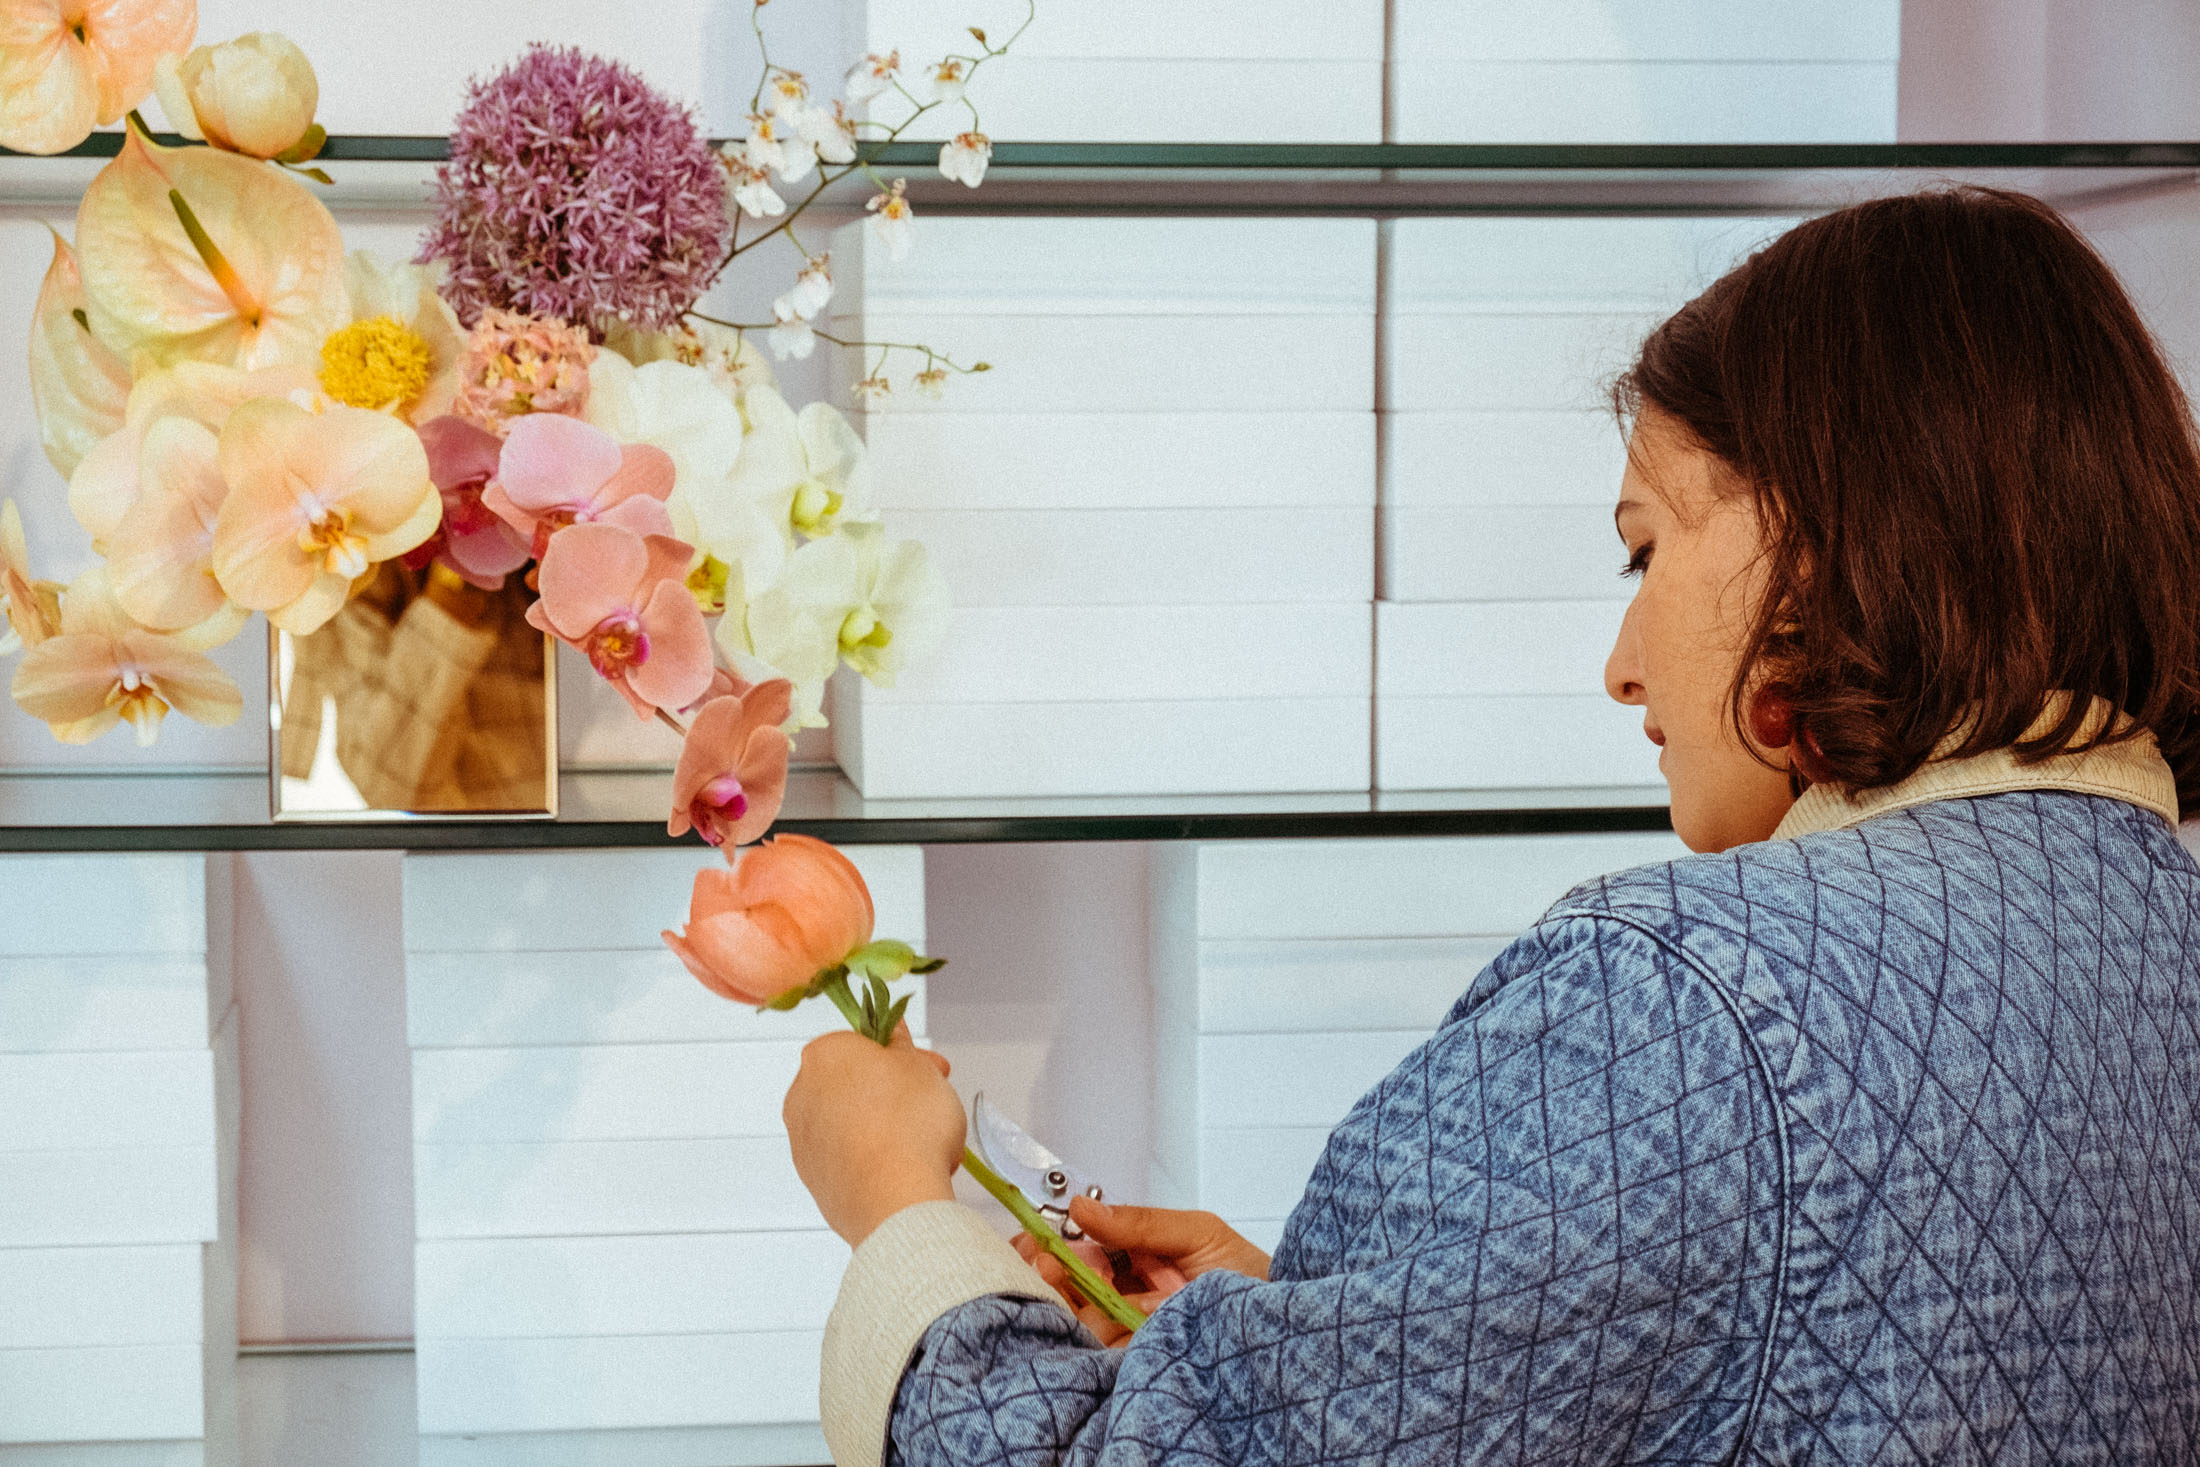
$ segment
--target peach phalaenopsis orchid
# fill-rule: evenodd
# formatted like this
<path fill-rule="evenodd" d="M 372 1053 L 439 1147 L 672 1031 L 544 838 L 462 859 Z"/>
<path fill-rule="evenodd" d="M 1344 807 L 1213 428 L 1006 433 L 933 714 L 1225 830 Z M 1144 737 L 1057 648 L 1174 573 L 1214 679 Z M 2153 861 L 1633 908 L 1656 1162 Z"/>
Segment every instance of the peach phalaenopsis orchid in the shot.
<path fill-rule="evenodd" d="M 0 503 L 0 594 L 5 596 L 7 628 L 0 638 L 0 650 L 12 652 L 21 646 L 36 646 L 59 631 L 59 587 L 53 583 L 35 581 L 30 574 L 26 539 L 18 507 L 12 499 Z"/>
<path fill-rule="evenodd" d="M 673 805 L 667 832 L 677 838 L 692 828 L 708 843 L 729 850 L 759 838 L 776 818 L 784 796 L 791 745 L 783 729 L 791 710 L 792 685 L 785 679 L 773 679 L 706 702 L 689 727 L 674 776 Z"/>
<path fill-rule="evenodd" d="M 197 24 L 196 0 L 0 0 L 0 146 L 36 154 L 60 153 L 84 140 L 94 127 L 112 123 L 143 99 L 152 86 L 158 59 L 189 46 Z"/>
<path fill-rule="evenodd" d="M 599 675 L 612 683 L 644 720 L 690 705 L 710 687 L 713 665 L 708 632 L 685 579 L 693 556 L 690 546 L 664 535 L 639 536 L 615 523 L 573 523 L 551 536 L 538 568 L 539 600 L 527 610 L 527 621 L 584 652 Z"/>
<path fill-rule="evenodd" d="M 729 999 L 763 1006 L 802 989 L 870 942 L 874 919 L 872 900 L 861 875 L 846 857 L 828 843 L 800 835 L 783 835 L 744 850 L 732 868 L 712 867 L 699 871 L 693 887 L 688 925 L 682 932 L 664 931 L 665 943 L 706 987 Z"/>
<path fill-rule="evenodd" d="M 118 156 L 88 185 L 79 207 L 76 243 L 93 334 L 125 358 L 142 353 L 159 365 L 189 359 L 241 367 L 314 361 L 328 335 L 350 322 L 341 232 L 327 209 L 292 178 L 262 162 L 209 147 L 166 148 L 153 144 L 132 124 Z"/>
<path fill-rule="evenodd" d="M 300 635 L 317 630 L 342 607 L 353 583 L 375 563 L 402 555 L 430 538 L 443 510 L 420 437 L 400 420 L 371 410 L 331 404 L 314 411 L 285 398 L 244 402 L 231 413 L 219 435 L 218 468 L 229 489 L 220 509 L 211 546 L 213 572 L 230 599 L 246 609 L 264 611 L 276 627 Z"/>
<path fill-rule="evenodd" d="M 219 465 L 219 440 L 214 431 L 188 417 L 170 416 L 151 424 L 142 443 L 141 495 L 121 519 L 107 541 L 108 573 L 115 599 L 132 619 L 149 630 L 173 632 L 199 627 L 223 642 L 242 626 L 247 614 L 230 600 L 213 572 L 215 529 L 228 490 Z"/>
<path fill-rule="evenodd" d="M 617 526 L 639 536 L 673 537 L 674 529 L 665 503 L 675 482 L 674 462 L 664 450 L 645 444 L 621 444 L 597 428 L 562 414 L 536 413 L 514 420 L 505 438 L 496 479 L 484 492 L 483 503 L 529 538 L 535 557 L 542 558 L 553 533 L 568 526 L 595 523 Z"/>
<path fill-rule="evenodd" d="M 28 649 L 13 678 L 11 692 L 23 710 L 49 723 L 56 737 L 66 743 L 86 743 L 125 719 L 134 726 L 140 745 L 153 744 L 162 720 L 171 708 L 199 722 L 220 727 L 235 721 L 242 712 L 242 697 L 234 681 L 184 637 L 148 631 L 138 626 L 112 597 L 103 569 L 96 567 L 71 584 L 63 598 L 58 631 Z"/>

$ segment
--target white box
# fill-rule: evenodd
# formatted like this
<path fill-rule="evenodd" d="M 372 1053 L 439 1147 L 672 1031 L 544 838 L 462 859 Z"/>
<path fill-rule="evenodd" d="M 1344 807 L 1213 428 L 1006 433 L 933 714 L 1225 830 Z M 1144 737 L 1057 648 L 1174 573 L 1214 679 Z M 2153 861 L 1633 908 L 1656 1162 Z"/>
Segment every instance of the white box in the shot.
<path fill-rule="evenodd" d="M 1489 312 L 1395 315 L 1389 324 L 1384 409 L 1395 412 L 1482 410 L 1584 412 L 1607 407 L 1608 383 L 1631 364 L 1644 337 L 1665 317 L 1663 312 Z"/>
<path fill-rule="evenodd" d="M 694 872 L 724 862 L 720 853 L 699 843 L 692 849 L 620 852 L 614 860 L 589 851 L 406 855 L 404 863 L 405 939 L 408 952 L 464 952 L 662 950 L 661 930 L 683 925 Z M 843 851 L 862 873 L 873 898 L 879 937 L 898 937 L 922 948 L 924 925 L 923 856 L 920 847 L 854 845 Z"/>
<path fill-rule="evenodd" d="M 179 955 L 203 958 L 207 950 L 207 857 L 182 854 L 0 855 L 0 956 Z"/>
<path fill-rule="evenodd" d="M 1369 702 L 1363 695 L 1202 701 L 917 704 L 884 702 L 866 685 L 835 702 L 836 756 L 859 789 L 872 799 L 1362 791 L 1370 778 Z"/>
<path fill-rule="evenodd" d="M 1239 509 L 1364 507 L 1374 502 L 1375 420 L 1370 400 L 1345 410 L 1282 412 L 1031 413 L 1010 415 L 885 413 L 864 415 L 863 430 L 882 505 L 897 530 L 911 511 L 1056 509 Z M 967 583 L 956 582 L 957 595 L 968 595 Z"/>
<path fill-rule="evenodd" d="M 206 1432 L 206 1352 L 198 1342 L 123 1346 L 0 1351 L 0 1443 L 122 1442 L 201 1437 Z"/>
<path fill-rule="evenodd" d="M 1333 696 L 1365 696 L 1371 689 L 1369 603 L 979 608 L 954 609 L 942 645 L 889 688 L 863 687 L 866 708 L 913 704 L 955 704 L 1275 700 L 1319 692 Z"/>
<path fill-rule="evenodd" d="M 418 1467 L 783 1467 L 790 1463 L 829 1463 L 830 1451 L 817 1424 L 813 1422 L 444 1435 L 427 1434 L 417 1437 Z"/>
<path fill-rule="evenodd" d="M 1523 505 L 1596 506 L 1611 514 L 1627 462 L 1627 441 L 1621 423 L 1608 406 L 1574 410 L 1528 411 L 1411 411 L 1386 416 L 1381 498 L 1386 508 L 1510 507 Z"/>
<path fill-rule="evenodd" d="M 1192 606 L 1237 589 L 1251 599 L 1287 600 L 1297 603 L 1368 603 L 1374 594 L 1374 514 L 1365 506 L 1335 508 L 1157 509 L 1063 509 L 889 512 L 892 533 L 921 541 L 946 578 L 958 607 L 1093 607 L 1130 604 Z"/>
<path fill-rule="evenodd" d="M 1108 6 L 1041 8 L 1038 21 L 1014 44 L 1013 57 L 1090 57 L 1139 60 L 1158 58 L 1267 59 L 1334 58 L 1378 62 L 1383 58 L 1384 7 L 1376 0 L 1275 0 L 1261 5 L 1248 0 L 1212 0 L 1189 8 L 1163 0 L 1113 0 Z M 977 25 L 999 46 L 1015 32 L 1027 13 L 1021 0 L 850 0 L 847 16 L 851 45 L 870 50 L 901 49 L 905 63 L 972 48 L 965 26 Z"/>
<path fill-rule="evenodd" d="M 211 1148 L 216 1138 L 213 1054 L 204 1049 L 163 1051 L 0 1054 L 0 1151 L 65 1150 L 120 1146 Z"/>
<path fill-rule="evenodd" d="M 0 1151 L 0 1248 L 158 1243 L 211 1240 L 218 1235 L 217 1155 L 213 1146 Z"/>
<path fill-rule="evenodd" d="M 415 1144 L 415 1230 L 419 1239 L 800 1230 L 824 1224 L 795 1172 L 784 1136 L 728 1139 Z"/>
<path fill-rule="evenodd" d="M 635 1044 L 806 1039 L 845 1028 L 845 1022 L 829 1003 L 809 1003 L 785 1013 L 764 1012 L 723 999 L 702 986 L 668 949 L 657 950 L 497 953 L 413 952 L 405 961 L 409 1041 L 415 1051 L 512 1045 Z M 894 984 L 895 992 L 911 996 L 905 1019 L 916 1036 L 926 1033 L 926 985 L 920 980 Z"/>
<path fill-rule="evenodd" d="M 1198 1045 L 1199 1113 L 1203 1128 L 1242 1127 L 1328 1128 L 1334 1126 L 1360 1097 L 1429 1037 L 1431 1030 L 1314 1033 L 1201 1035 Z"/>
<path fill-rule="evenodd" d="M 1664 833 L 1222 842 L 1158 852 L 1171 869 L 1163 878 L 1165 940 L 1173 944 L 1188 934 L 1199 939 L 1234 940 L 1405 938 L 1517 935 L 1574 886 L 1592 877 L 1687 854 L 1676 836 Z"/>
<path fill-rule="evenodd" d="M 1409 143 L 1863 143 L 1896 141 L 1897 65 L 1890 61 L 1839 62 L 1619 61 L 1435 61 L 1416 57 L 1393 64 L 1394 141 Z"/>
<path fill-rule="evenodd" d="M 181 1050 L 205 1047 L 211 1031 L 209 971 L 204 956 L 179 954 L 162 956 L 89 955 L 0 958 L 0 1053 Z"/>
<path fill-rule="evenodd" d="M 1621 576 L 1627 557 L 1608 504 L 1533 504 L 1512 506 L 1388 507 L 1383 512 L 1383 595 L 1390 602 L 1558 601 L 1627 601 L 1636 583 Z"/>
<path fill-rule="evenodd" d="M 1743 61 L 1771 58 L 1893 62 L 1900 54 L 1900 0 L 1848 0 L 1830 5 L 1813 0 L 1547 0 L 1528 8 L 1502 0 L 1404 0 L 1397 6 L 1395 54 L 1429 61 L 1570 59 L 1628 61 L 1683 59 Z"/>
<path fill-rule="evenodd" d="M 1309 1179 L 1326 1146 L 1335 1119 L 1341 1118 L 1342 1112 L 1313 1127 L 1212 1127 L 1198 1134 L 1198 1206 L 1229 1218 L 1286 1218 L 1304 1194 Z M 1253 1113 L 1220 1096 L 1208 1115 L 1223 1120 Z M 1362 1091 L 1380 1080 L 1390 1066 L 1370 1075 Z"/>
<path fill-rule="evenodd" d="M 1524 217 L 1410 218 L 1394 222 L 1386 302 L 1394 316 L 1528 311 L 1671 312 L 1692 298 L 1751 252 L 1800 222 L 1798 216 L 1589 216 L 1545 215 Z"/>
<path fill-rule="evenodd" d="M 1378 700 L 1376 715 L 1376 788 L 1388 791 L 1427 790 L 1590 788 L 1663 790 L 1658 751 L 1643 732 L 1643 710 L 1615 703 L 1600 693 L 1575 696 L 1386 696 Z"/>
<path fill-rule="evenodd" d="M 1486 964 L 1510 941 L 1510 934 L 1468 937 L 1319 940 L 1207 940 L 1199 943 L 1189 1019 L 1205 1035 L 1299 1033 L 1326 1034 L 1379 1030 L 1432 1032 Z M 1157 993 L 1157 1007 L 1169 1001 Z"/>
<path fill-rule="evenodd" d="M 413 1056 L 413 1133 L 419 1143 L 784 1137 L 780 1104 L 799 1067 L 804 1038 L 748 1042 L 421 1050 Z"/>
<path fill-rule="evenodd" d="M 416 1253 L 415 1328 L 420 1338 L 521 1338 L 695 1334 L 822 1329 L 850 1251 L 834 1233 L 819 1231 L 596 1237 L 422 1240 Z"/>
<path fill-rule="evenodd" d="M 0 1248 L 0 1363 L 14 1350 L 200 1343 L 206 1331 L 205 1248 L 195 1243 L 135 1247 Z"/>
<path fill-rule="evenodd" d="M 418 1342 L 418 1415 L 420 1431 L 430 1434 L 566 1431 L 615 1427 L 688 1426 L 815 1421 L 822 1330 L 804 1331 L 550 1339 L 423 1339 Z"/>
<path fill-rule="evenodd" d="M 866 417 L 909 413 L 955 415 L 1098 413 L 1333 412 L 1361 410 L 1374 402 L 1374 322 L 1372 314 L 1192 314 L 1173 316 L 966 314 L 949 317 L 873 311 L 860 317 L 834 316 L 834 335 L 927 344 L 963 364 L 990 363 L 985 373 L 955 377 L 937 400 L 905 389 L 866 405 Z M 835 371 L 845 386 L 869 374 L 873 359 L 861 349 L 835 349 Z"/>
<path fill-rule="evenodd" d="M 1503 695 L 1583 696 L 1602 690 L 1604 670 L 1626 609 L 1624 601 L 1529 601 L 1455 604 L 1379 603 L 1377 610 L 1377 699 L 1400 697 Z"/>
<path fill-rule="evenodd" d="M 943 217 L 923 221 L 920 247 L 894 261 L 863 222 L 842 227 L 833 237 L 836 284 L 834 314 L 846 317 L 944 318 L 932 324 L 951 327 L 965 317 L 1142 318 L 1151 341 L 1165 342 L 1179 317 L 1371 317 L 1375 308 L 1376 226 L 1372 220 L 1253 217 L 1193 218 L 1115 216 Z"/>

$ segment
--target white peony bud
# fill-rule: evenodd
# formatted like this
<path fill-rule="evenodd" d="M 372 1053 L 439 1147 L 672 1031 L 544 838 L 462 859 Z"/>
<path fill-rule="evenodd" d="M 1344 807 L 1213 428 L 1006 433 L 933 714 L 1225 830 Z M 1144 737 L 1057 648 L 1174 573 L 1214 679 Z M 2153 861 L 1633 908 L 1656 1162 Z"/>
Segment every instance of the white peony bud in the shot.
<path fill-rule="evenodd" d="M 184 136 L 252 157 L 301 161 L 319 150 L 314 117 L 318 99 L 318 82 L 306 54 L 288 38 L 272 32 L 254 32 L 217 45 L 198 47 L 183 57 L 165 56 L 156 69 L 155 90 L 170 124 Z"/>

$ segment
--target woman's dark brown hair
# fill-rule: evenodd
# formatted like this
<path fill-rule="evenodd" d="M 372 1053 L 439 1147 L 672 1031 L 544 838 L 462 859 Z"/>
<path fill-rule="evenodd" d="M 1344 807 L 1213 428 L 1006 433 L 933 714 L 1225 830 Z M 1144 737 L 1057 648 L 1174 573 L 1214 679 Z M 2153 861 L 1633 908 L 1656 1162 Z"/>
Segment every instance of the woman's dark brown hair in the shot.
<path fill-rule="evenodd" d="M 2200 453 L 2187 399 L 2114 272 L 2055 210 L 2023 194 L 1964 187 L 1868 202 L 1803 223 L 1744 262 L 1655 330 L 1614 392 L 1623 415 L 1654 409 L 1685 428 L 1755 495 L 1766 534 L 1770 590 L 1749 634 L 1732 695 L 1736 727 L 1746 727 L 1745 700 L 1763 683 L 1785 685 L 1804 773 L 1855 792 L 1901 781 L 1954 735 L 1950 756 L 2012 746 L 2027 761 L 2086 747 L 2086 694 L 2100 695 L 2157 736 L 2187 811 L 2200 804 Z M 2019 742 L 2059 689 L 2079 693 L 2055 728 Z"/>

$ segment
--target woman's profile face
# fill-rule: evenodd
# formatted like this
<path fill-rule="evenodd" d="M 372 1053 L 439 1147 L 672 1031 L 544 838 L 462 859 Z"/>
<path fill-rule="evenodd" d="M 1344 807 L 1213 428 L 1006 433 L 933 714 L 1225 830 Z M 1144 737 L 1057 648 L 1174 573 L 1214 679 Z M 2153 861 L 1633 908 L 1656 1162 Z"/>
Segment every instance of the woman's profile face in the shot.
<path fill-rule="evenodd" d="M 1772 764 L 1761 763 L 1737 732 L 1730 709 L 1731 688 L 1750 622 L 1764 590 L 1761 530 L 1753 496 L 1725 489 L 1726 469 L 1668 418 L 1646 407 L 1635 421 L 1615 521 L 1638 583 L 1605 671 L 1606 690 L 1616 701 L 1644 709 L 1644 734 L 1660 746 L 1659 767 L 1669 785 L 1673 827 L 1690 849 L 1704 853 L 1768 838 L 1791 804 L 1784 749 L 1758 749 Z"/>

